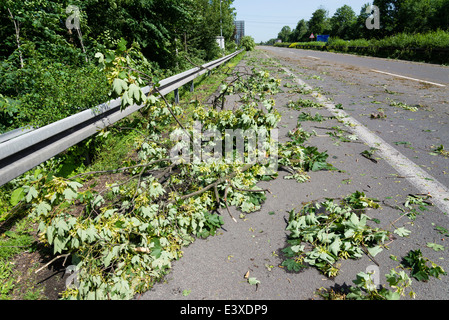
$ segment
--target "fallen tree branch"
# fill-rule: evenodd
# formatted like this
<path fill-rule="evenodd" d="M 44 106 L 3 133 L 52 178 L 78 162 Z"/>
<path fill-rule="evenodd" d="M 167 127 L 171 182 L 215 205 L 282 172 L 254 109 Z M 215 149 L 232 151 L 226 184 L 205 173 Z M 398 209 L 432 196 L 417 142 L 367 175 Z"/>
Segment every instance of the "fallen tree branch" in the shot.
<path fill-rule="evenodd" d="M 36 273 L 36 274 L 42 270 L 47 267 L 54 262 L 62 258 L 65 258 L 63 265 L 64 267 L 67 258 L 71 255 L 70 253 L 68 254 L 61 255 L 56 257 L 46 264 L 34 272 Z"/>
<path fill-rule="evenodd" d="M 221 184 L 234 177 L 239 173 L 235 172 L 227 176 L 222 178 L 211 184 L 207 186 L 202 189 L 187 195 L 182 196 L 179 200 L 184 200 L 201 194 L 220 184 Z M 247 164 L 242 168 L 241 172 L 244 172 L 248 170 L 254 166 L 254 164 Z"/>
<path fill-rule="evenodd" d="M 272 194 L 270 190 L 268 189 L 262 189 L 258 190 L 252 189 L 244 189 L 238 188 L 232 185 L 233 189 L 234 189 L 241 192 L 259 193 L 262 193 L 267 192 L 271 194 Z"/>
<path fill-rule="evenodd" d="M 194 143 L 194 139 L 192 135 L 189 134 L 189 133 L 180 121 L 176 116 L 173 111 L 169 103 L 165 97 L 165 96 L 162 95 L 157 87 L 153 87 L 156 92 L 161 96 L 165 103 L 168 109 L 172 116 L 178 124 L 184 131 L 190 139 L 192 143 Z"/>
<path fill-rule="evenodd" d="M 144 164 L 121 168 L 112 170 L 96 171 L 85 173 L 80 174 L 71 178 L 70 179 L 70 180 L 74 180 L 74 179 L 89 175 L 102 174 L 112 173 L 116 173 L 120 172 L 137 168 L 146 167 L 147 167 L 153 164 L 160 162 L 170 161 L 172 159 L 166 158 L 165 159 L 161 159 L 150 162 L 146 164 Z"/>

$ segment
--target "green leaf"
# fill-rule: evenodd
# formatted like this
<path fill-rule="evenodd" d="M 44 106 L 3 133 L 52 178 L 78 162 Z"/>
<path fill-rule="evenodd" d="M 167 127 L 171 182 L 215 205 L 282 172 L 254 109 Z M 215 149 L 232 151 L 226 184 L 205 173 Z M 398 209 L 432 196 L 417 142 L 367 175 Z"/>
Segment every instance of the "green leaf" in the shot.
<path fill-rule="evenodd" d="M 305 247 L 304 245 L 295 245 L 297 246 L 293 246 L 289 247 L 291 248 L 291 252 L 292 251 L 295 253 L 303 252 Z"/>
<path fill-rule="evenodd" d="M 66 188 L 68 189 L 64 190 L 63 194 L 66 200 L 70 201 L 77 198 L 77 193 L 72 190 L 71 188 Z"/>
<path fill-rule="evenodd" d="M 121 39 L 117 45 L 117 51 L 121 52 L 125 52 L 127 48 L 126 49 L 127 43 L 127 41 L 125 39 L 121 38 Z"/>
<path fill-rule="evenodd" d="M 30 203 L 33 198 L 37 198 L 38 194 L 38 193 L 34 186 L 32 186 L 31 188 L 30 186 L 28 193 L 26 197 L 26 201 Z"/>
<path fill-rule="evenodd" d="M 400 293 L 396 292 L 389 291 L 387 292 L 382 296 L 384 296 L 386 300 L 400 300 Z"/>
<path fill-rule="evenodd" d="M 47 239 L 48 242 L 51 246 L 53 242 L 54 232 L 54 227 L 52 226 L 48 226 L 46 231 Z"/>
<path fill-rule="evenodd" d="M 427 243 L 427 247 L 431 248 L 435 251 L 443 251 L 445 250 L 444 246 L 436 244 L 437 243 Z"/>
<path fill-rule="evenodd" d="M 306 268 L 306 266 L 300 263 L 299 263 L 294 259 L 287 259 L 282 262 L 281 266 L 285 267 L 289 270 L 287 271 L 293 271 L 298 272 L 304 268 Z"/>
<path fill-rule="evenodd" d="M 69 231 L 69 228 L 66 222 L 62 219 L 61 219 L 57 222 L 56 226 L 58 233 L 59 236 L 64 236 L 65 232 L 65 231 Z"/>
<path fill-rule="evenodd" d="M 18 238 L 19 236 L 18 234 L 12 231 L 7 230 L 9 231 L 4 232 L 5 235 L 11 238 Z"/>
<path fill-rule="evenodd" d="M 128 89 L 128 85 L 126 81 L 122 80 L 123 79 L 116 78 L 113 82 L 112 88 L 113 90 L 118 96 L 122 95 L 123 92 Z"/>
<path fill-rule="evenodd" d="M 433 264 L 433 266 L 434 267 L 430 268 L 429 273 L 430 275 L 438 279 L 440 278 L 440 275 L 444 275 L 448 274 L 443 270 L 443 268 L 437 265 Z"/>
<path fill-rule="evenodd" d="M 95 58 L 98 59 L 98 63 L 102 64 L 103 62 L 104 64 L 104 56 L 101 52 L 97 52 L 95 55 Z"/>
<path fill-rule="evenodd" d="M 182 295 L 186 297 L 191 293 L 191 290 L 186 290 L 188 289 L 184 290 L 183 289 Z"/>
<path fill-rule="evenodd" d="M 23 188 L 18 188 L 12 192 L 10 202 L 12 206 L 16 206 L 18 203 L 24 199 L 25 195 Z"/>
<path fill-rule="evenodd" d="M 380 246 L 374 246 L 376 247 L 367 248 L 368 251 L 370 255 L 374 257 L 383 250 Z"/>
<path fill-rule="evenodd" d="M 394 232 L 396 234 L 401 237 L 406 237 L 410 235 L 411 233 L 412 232 L 402 227 L 401 228 L 397 228 Z"/>
<path fill-rule="evenodd" d="M 43 201 L 45 202 L 41 202 L 36 208 L 36 212 L 39 214 L 46 215 L 51 209 L 51 207 L 47 202 Z"/>
<path fill-rule="evenodd" d="M 72 182 L 68 182 L 68 186 L 72 188 L 75 192 L 76 191 L 83 186 L 83 185 L 75 181 L 70 181 Z"/>
<path fill-rule="evenodd" d="M 136 84 L 132 83 L 129 87 L 128 92 L 128 94 L 130 98 L 136 100 L 134 101 L 139 102 L 143 99 L 140 98 L 144 95 L 143 94 L 141 91 L 141 90 Z"/>
<path fill-rule="evenodd" d="M 248 283 L 251 285 L 256 285 L 260 284 L 260 281 L 255 278 L 256 277 L 252 277 L 248 279 Z"/>
<path fill-rule="evenodd" d="M 340 247 L 342 242 L 341 241 L 339 237 L 336 237 L 334 241 L 329 247 L 329 251 L 333 253 L 336 256 L 338 256 L 338 254 L 340 251 Z"/>
<path fill-rule="evenodd" d="M 411 275 L 419 281 L 427 281 L 429 280 L 429 276 L 428 275 L 424 270 L 420 270 L 420 271 L 414 273 Z"/>
<path fill-rule="evenodd" d="M 122 108 L 127 108 L 125 107 L 130 106 L 134 105 L 134 101 L 129 95 L 127 91 L 125 91 L 122 97 L 122 102 L 121 104 Z"/>
<path fill-rule="evenodd" d="M 154 244 L 153 248 L 151 249 L 151 253 L 150 255 L 157 259 L 159 259 L 162 253 L 162 246 L 160 245 L 160 241 L 157 237 L 150 242 Z"/>
<path fill-rule="evenodd" d="M 104 259 L 103 263 L 104 263 L 105 268 L 107 268 L 109 266 L 111 262 L 113 257 L 114 257 L 113 251 L 109 251 Z"/>
<path fill-rule="evenodd" d="M 107 52 L 106 54 L 105 52 L 105 59 L 104 61 L 108 64 L 109 64 L 115 60 L 115 56 L 114 53 Z"/>

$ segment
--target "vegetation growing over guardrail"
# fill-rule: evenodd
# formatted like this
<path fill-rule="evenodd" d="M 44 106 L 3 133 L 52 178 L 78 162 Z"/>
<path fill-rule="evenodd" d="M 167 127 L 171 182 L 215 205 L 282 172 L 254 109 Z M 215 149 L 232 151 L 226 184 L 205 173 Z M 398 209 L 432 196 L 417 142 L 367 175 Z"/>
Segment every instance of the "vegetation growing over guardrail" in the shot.
<path fill-rule="evenodd" d="M 0 134 L 27 125 L 39 127 L 108 101 L 109 87 L 106 80 L 106 75 L 96 67 L 94 54 L 115 48 L 121 39 L 136 44 L 138 54 L 147 59 L 145 68 L 152 74 L 158 74 L 160 79 L 215 59 L 223 54 L 216 43 L 215 37 L 220 34 L 220 16 L 222 23 L 227 51 L 235 51 L 233 15 L 234 9 L 231 2 L 222 2 L 220 15 L 220 1 L 187 0 L 121 1 L 74 0 L 69 3 L 55 0 L 41 0 L 19 1 L 6 0 L 0 2 L 0 36 L 2 43 L 0 50 Z"/>

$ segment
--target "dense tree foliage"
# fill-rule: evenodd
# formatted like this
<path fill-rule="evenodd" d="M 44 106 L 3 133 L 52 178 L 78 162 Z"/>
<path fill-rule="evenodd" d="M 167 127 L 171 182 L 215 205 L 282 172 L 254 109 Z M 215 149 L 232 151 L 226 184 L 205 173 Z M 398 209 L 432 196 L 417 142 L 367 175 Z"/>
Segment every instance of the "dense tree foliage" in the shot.
<path fill-rule="evenodd" d="M 0 49 L 0 133 L 24 125 L 41 126 L 65 117 L 76 112 L 107 101 L 109 88 L 105 76 L 95 65 L 95 53 L 115 49 L 120 40 L 124 39 L 130 44 L 135 43 L 137 57 L 147 73 L 162 76 L 190 68 L 195 64 L 214 59 L 223 54 L 217 45 L 216 36 L 223 35 L 228 48 L 235 49 L 234 37 L 235 33 L 233 0 L 30 0 L 24 1 L 0 0 L 0 38 L 2 42 Z"/>
<path fill-rule="evenodd" d="M 440 30 L 445 30 L 449 31 L 449 0 L 372 0 L 374 1 L 363 5 L 358 15 L 354 11 L 350 6 L 344 5 L 336 10 L 331 18 L 325 8 L 321 7 L 316 10 L 308 21 L 303 19 L 299 21 L 296 29 L 292 30 L 288 26 L 284 26 L 278 36 L 283 42 L 302 42 L 309 41 L 309 37 L 311 33 L 318 34 L 328 34 L 332 37 L 347 40 L 363 38 L 368 39 L 379 39 L 401 33 L 422 33 Z M 370 14 L 366 12 L 367 7 L 372 4 L 376 6 L 380 9 L 380 29 L 367 29 L 365 23 Z M 275 39 L 271 39 L 265 44 L 271 44 L 275 42 Z"/>
<path fill-rule="evenodd" d="M 292 31 L 290 27 L 288 26 L 284 26 L 281 31 L 280 31 L 278 35 L 278 39 L 279 39 L 283 42 L 287 42 L 291 39 L 290 38 Z"/>
<path fill-rule="evenodd" d="M 357 21 L 357 17 L 355 13 L 351 7 L 347 5 L 345 5 L 336 10 L 335 14 L 330 19 L 331 30 L 333 35 L 338 37 L 344 39 L 350 36 L 353 31 L 354 26 Z"/>
<path fill-rule="evenodd" d="M 310 31 L 314 33 L 315 34 L 327 34 L 330 29 L 330 22 L 328 16 L 328 12 L 323 8 L 319 8 L 313 13 L 311 18 L 310 19 L 308 24 Z"/>

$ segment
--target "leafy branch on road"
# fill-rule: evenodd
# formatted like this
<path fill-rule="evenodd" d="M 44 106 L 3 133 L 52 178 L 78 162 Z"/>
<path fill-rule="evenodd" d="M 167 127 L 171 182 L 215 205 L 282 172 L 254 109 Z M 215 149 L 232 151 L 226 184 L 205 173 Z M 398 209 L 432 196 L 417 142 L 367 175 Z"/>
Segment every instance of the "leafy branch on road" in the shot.
<path fill-rule="evenodd" d="M 288 239 L 289 246 L 282 251 L 288 258 L 282 263 L 290 270 L 296 270 L 303 267 L 303 264 L 313 266 L 329 277 L 335 277 L 339 271 L 338 260 L 342 260 L 359 258 L 366 254 L 372 259 L 382 250 L 381 246 L 389 237 L 389 232 L 368 226 L 367 222 L 371 219 L 363 212 L 369 208 L 379 208 L 378 202 L 366 197 L 364 193 L 357 192 L 348 196 L 338 204 L 333 200 L 329 199 L 320 203 L 311 203 L 304 206 L 299 212 L 291 211 L 289 215 L 289 222 L 286 230 L 291 232 Z"/>

